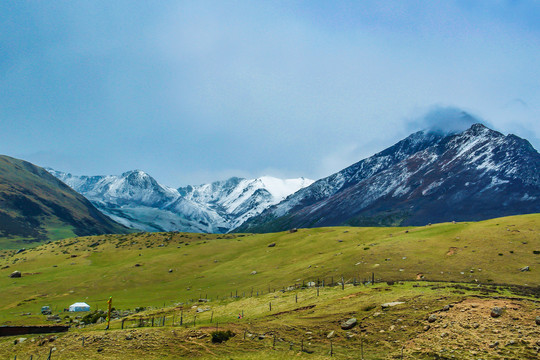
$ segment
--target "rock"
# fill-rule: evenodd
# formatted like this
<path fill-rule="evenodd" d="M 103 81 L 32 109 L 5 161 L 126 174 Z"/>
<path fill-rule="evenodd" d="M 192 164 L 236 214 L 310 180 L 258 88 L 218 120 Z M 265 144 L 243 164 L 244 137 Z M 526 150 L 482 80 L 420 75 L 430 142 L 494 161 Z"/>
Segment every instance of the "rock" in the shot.
<path fill-rule="evenodd" d="M 448 333 L 447 332 L 443 332 L 443 334 L 442 332 L 440 336 L 443 337 L 443 338 L 448 336 Z"/>
<path fill-rule="evenodd" d="M 530 270 L 529 266 L 526 266 L 520 269 L 521 272 L 530 271 Z"/>
<path fill-rule="evenodd" d="M 381 304 L 382 309 L 387 309 L 387 308 L 402 304 L 404 304 L 404 302 L 391 302 L 387 303 Z"/>
<path fill-rule="evenodd" d="M 270 247 L 275 247 L 276 245 L 276 243 L 274 242 L 272 243 L 271 243 L 267 246 Z"/>
<path fill-rule="evenodd" d="M 8 276 L 11 278 L 21 278 L 22 276 L 21 272 L 19 271 L 15 271 L 13 272 Z"/>
<path fill-rule="evenodd" d="M 143 266 L 141 264 L 137 263 L 133 266 L 138 267 Z"/>
<path fill-rule="evenodd" d="M 472 327 L 475 329 L 477 329 L 479 326 L 479 324 L 477 323 L 473 323 Z"/>
<path fill-rule="evenodd" d="M 430 329 L 430 325 L 425 325 L 423 328 L 424 331 L 428 331 Z"/>
<path fill-rule="evenodd" d="M 507 342 L 505 346 L 511 346 L 516 344 L 516 341 L 515 340 L 511 340 Z"/>
<path fill-rule="evenodd" d="M 133 338 L 131 334 L 128 334 L 125 338 L 125 340 L 132 340 Z"/>
<path fill-rule="evenodd" d="M 491 309 L 491 317 L 495 318 L 500 317 L 503 313 L 503 309 L 499 307 L 495 307 Z"/>
<path fill-rule="evenodd" d="M 308 282 L 307 285 L 308 287 L 312 287 L 316 286 L 316 283 L 312 281 Z"/>
<path fill-rule="evenodd" d="M 252 275 L 258 274 L 257 273 L 257 271 L 253 271 L 249 274 Z"/>
<path fill-rule="evenodd" d="M 263 334 L 259 335 L 258 336 L 259 341 L 260 340 L 264 340 L 265 339 L 265 335 Z"/>
<path fill-rule="evenodd" d="M 489 344 L 490 349 L 491 348 L 494 348 L 498 346 L 499 344 L 499 342 L 497 341 L 494 342 Z"/>
<path fill-rule="evenodd" d="M 538 324 L 540 327 L 540 316 L 537 316 L 535 320 L 537 326 Z"/>
<path fill-rule="evenodd" d="M 351 329 L 357 325 L 357 319 L 355 318 L 351 318 L 345 321 L 341 324 L 341 329 L 346 330 L 347 330 Z"/>
<path fill-rule="evenodd" d="M 28 339 L 26 338 L 21 337 L 21 338 L 16 339 L 14 342 L 14 344 L 22 343 L 26 341 Z"/>
<path fill-rule="evenodd" d="M 351 339 L 356 335 L 350 332 L 348 332 L 347 331 L 346 336 L 348 339 Z"/>
<path fill-rule="evenodd" d="M 333 329 L 332 331 L 328 333 L 327 338 L 329 339 L 333 337 L 334 337 L 335 332 Z"/>
<path fill-rule="evenodd" d="M 105 322 L 105 318 L 104 317 L 100 317 L 96 322 L 96 324 L 100 324 Z"/>
<path fill-rule="evenodd" d="M 431 314 L 428 318 L 428 322 L 431 323 L 435 322 L 437 319 L 438 318 L 437 315 L 433 314 Z"/>
<path fill-rule="evenodd" d="M 169 269 L 168 272 L 171 273 L 173 272 L 173 269 Z"/>
<path fill-rule="evenodd" d="M 449 311 L 450 307 L 449 305 L 445 305 L 442 310 L 445 311 Z"/>
<path fill-rule="evenodd" d="M 18 249 L 15 253 L 15 254 L 19 254 L 27 250 L 24 248 L 21 249 Z"/>

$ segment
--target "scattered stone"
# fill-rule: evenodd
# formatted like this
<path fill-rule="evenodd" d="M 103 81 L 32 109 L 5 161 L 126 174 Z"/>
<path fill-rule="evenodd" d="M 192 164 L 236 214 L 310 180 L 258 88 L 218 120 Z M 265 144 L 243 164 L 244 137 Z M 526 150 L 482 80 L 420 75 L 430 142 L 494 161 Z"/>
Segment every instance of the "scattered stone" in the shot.
<path fill-rule="evenodd" d="M 535 320 L 537 326 L 538 324 L 540 327 L 540 316 L 537 316 Z"/>
<path fill-rule="evenodd" d="M 350 332 L 347 332 L 346 335 L 347 338 L 350 339 L 354 337 L 356 335 Z"/>
<path fill-rule="evenodd" d="M 511 346 L 516 344 L 516 341 L 515 340 L 511 340 L 507 342 L 505 346 Z"/>
<path fill-rule="evenodd" d="M 19 339 L 15 339 L 14 342 L 15 345 L 19 343 L 22 343 L 26 341 L 28 339 L 26 338 L 17 338 Z"/>
<path fill-rule="evenodd" d="M 138 267 L 143 266 L 141 264 L 137 263 L 133 266 Z"/>
<path fill-rule="evenodd" d="M 173 269 L 169 269 L 168 272 L 171 273 L 173 272 Z"/>
<path fill-rule="evenodd" d="M 530 270 L 529 266 L 526 266 L 520 269 L 521 272 L 530 271 Z"/>
<path fill-rule="evenodd" d="M 259 341 L 260 340 L 264 340 L 265 339 L 265 335 L 263 334 L 259 335 L 258 336 Z"/>
<path fill-rule="evenodd" d="M 126 340 L 132 340 L 133 338 L 131 334 L 130 334 L 126 336 L 125 339 Z"/>
<path fill-rule="evenodd" d="M 387 303 L 381 304 L 382 309 L 387 309 L 387 308 L 402 304 L 404 304 L 404 302 L 391 302 Z"/>
<path fill-rule="evenodd" d="M 270 247 L 275 247 L 276 245 L 276 243 L 274 242 L 272 243 L 271 243 L 267 246 Z"/>
<path fill-rule="evenodd" d="M 344 330 L 348 330 L 351 329 L 356 326 L 357 322 L 357 319 L 355 318 L 351 318 L 345 321 L 341 324 L 341 328 Z"/>
<path fill-rule="evenodd" d="M 328 333 L 327 338 L 329 339 L 333 337 L 334 337 L 335 333 L 335 332 L 333 329 L 332 331 Z"/>
<path fill-rule="evenodd" d="M 252 275 L 258 274 L 257 273 L 257 271 L 253 271 L 249 274 Z"/>
<path fill-rule="evenodd" d="M 431 314 L 428 318 L 428 322 L 431 323 L 435 322 L 437 319 L 437 315 L 433 314 Z"/>
<path fill-rule="evenodd" d="M 383 314 L 379 312 L 375 312 L 373 315 L 373 317 L 377 317 Z"/>
<path fill-rule="evenodd" d="M 491 348 L 494 348 L 498 346 L 499 344 L 499 342 L 497 341 L 494 342 L 489 344 L 490 349 Z"/>
<path fill-rule="evenodd" d="M 8 276 L 11 278 L 21 278 L 22 276 L 21 272 L 19 271 L 15 271 L 13 272 Z"/>
<path fill-rule="evenodd" d="M 495 307 L 491 309 L 491 317 L 495 318 L 500 317 L 503 313 L 503 309 L 499 307 Z"/>
<path fill-rule="evenodd" d="M 473 323 L 472 327 L 475 329 L 477 329 L 479 326 L 479 324 L 477 323 Z"/>
<path fill-rule="evenodd" d="M 15 255 L 23 252 L 27 250 L 24 248 L 20 249 L 18 249 L 15 253 Z"/>
<path fill-rule="evenodd" d="M 428 331 L 430 329 L 430 325 L 425 325 L 423 328 L 424 331 Z"/>
<path fill-rule="evenodd" d="M 445 311 L 449 311 L 450 307 L 449 305 L 445 305 L 442 310 Z"/>
<path fill-rule="evenodd" d="M 448 333 L 447 332 L 443 332 L 442 334 L 441 332 L 441 337 L 443 338 L 448 336 Z"/>

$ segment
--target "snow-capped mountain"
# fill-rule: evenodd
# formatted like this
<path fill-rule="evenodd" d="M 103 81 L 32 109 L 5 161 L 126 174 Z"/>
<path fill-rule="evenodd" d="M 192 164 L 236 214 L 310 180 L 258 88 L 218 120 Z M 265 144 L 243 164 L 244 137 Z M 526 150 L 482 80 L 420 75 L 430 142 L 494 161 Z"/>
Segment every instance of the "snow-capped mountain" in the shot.
<path fill-rule="evenodd" d="M 504 135 L 479 124 L 475 124 L 466 131 L 448 134 L 432 131 L 421 131 L 413 134 L 389 148 L 375 155 L 302 189 L 277 205 L 271 207 L 247 221 L 235 231 L 253 232 L 276 231 L 294 227 L 311 227 L 347 224 L 356 225 L 423 225 L 431 222 L 477 220 L 509 215 L 540 212 L 540 155 L 527 141 L 514 135 Z"/>
<path fill-rule="evenodd" d="M 86 197 L 103 212 L 116 221 L 126 226 L 146 231 L 178 231 L 224 233 L 240 225 L 249 218 L 258 214 L 268 207 L 278 203 L 301 188 L 310 185 L 314 181 L 303 178 L 283 180 L 271 177 L 252 179 L 233 178 L 204 185 L 190 186 L 174 189 L 160 184 L 148 174 L 139 170 L 130 171 L 118 176 L 77 176 L 48 168 L 49 172 Z"/>

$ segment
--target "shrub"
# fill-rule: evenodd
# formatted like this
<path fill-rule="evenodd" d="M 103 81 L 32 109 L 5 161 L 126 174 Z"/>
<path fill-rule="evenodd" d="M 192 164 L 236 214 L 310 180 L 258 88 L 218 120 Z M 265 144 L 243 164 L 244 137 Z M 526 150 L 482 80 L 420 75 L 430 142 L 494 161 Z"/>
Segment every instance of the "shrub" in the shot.
<path fill-rule="evenodd" d="M 92 324 L 96 323 L 99 318 L 102 317 L 106 317 L 106 316 L 105 312 L 101 311 L 94 311 L 84 316 L 81 320 L 83 323 L 88 324 Z"/>
<path fill-rule="evenodd" d="M 217 330 L 218 331 L 213 331 L 211 334 L 212 343 L 221 343 L 228 340 L 235 335 L 232 331 L 228 330 L 227 331 Z"/>

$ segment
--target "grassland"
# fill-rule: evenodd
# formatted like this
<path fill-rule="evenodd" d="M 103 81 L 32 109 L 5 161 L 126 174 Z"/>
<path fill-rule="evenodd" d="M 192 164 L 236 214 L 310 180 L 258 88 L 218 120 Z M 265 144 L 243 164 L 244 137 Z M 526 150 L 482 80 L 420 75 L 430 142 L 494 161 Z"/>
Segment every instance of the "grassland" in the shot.
<path fill-rule="evenodd" d="M 401 349 L 412 358 L 467 358 L 482 354 L 483 358 L 527 358 L 534 354 L 535 336 L 540 334 L 533 320 L 538 314 L 538 286 L 540 282 L 540 213 L 472 223 L 451 223 L 409 228 L 362 228 L 348 227 L 301 229 L 294 233 L 216 235 L 173 233 L 147 233 L 85 237 L 61 240 L 16 254 L 12 251 L 0 252 L 0 324 L 44 324 L 44 317 L 38 314 L 41 305 L 49 305 L 58 312 L 76 301 L 86 301 L 93 308 L 105 308 L 106 299 L 113 295 L 115 308 L 123 310 L 147 307 L 148 311 L 130 316 L 169 317 L 166 327 L 119 330 L 120 321 L 113 323 L 113 330 L 105 332 L 98 326 L 74 330 L 56 339 L 57 358 L 87 358 L 108 359 L 137 357 L 150 359 L 187 357 L 234 358 L 287 358 L 298 355 L 313 358 L 328 358 L 329 340 L 326 336 L 333 329 L 336 333 L 333 345 L 338 358 L 358 358 L 359 346 L 365 346 L 366 359 L 399 358 Z M 34 341 L 13 346 L 13 339 L 0 340 L 0 355 L 41 353 L 49 348 L 36 346 L 37 336 Z M 214 328 L 216 321 L 238 334 L 222 346 L 210 344 L 208 335 Z M 428 331 L 424 331 L 427 315 L 439 312 L 446 303 L 455 305 Z M 490 319 L 488 309 L 497 304 L 508 308 L 505 320 Z M 353 316 L 362 321 L 348 334 L 339 328 L 340 321 Z M 488 342 L 500 341 L 499 334 L 518 342 L 518 346 L 488 348 Z M 196 327 L 177 326 L 181 312 L 189 324 L 197 314 Z M 405 303 L 382 312 L 380 304 L 399 300 Z M 299 352 L 301 338 L 314 353 Z M 325 287 L 301 289 L 311 281 L 322 285 L 324 279 Z M 7 276 L 14 270 L 22 271 L 23 277 L 14 279 Z M 81 348 L 79 343 L 82 336 L 94 339 Z M 365 280 L 371 279 L 373 273 L 376 285 L 359 285 Z M 327 286 L 341 281 L 342 275 L 347 286 Z M 211 309 L 199 314 L 193 306 Z M 272 349 L 274 333 L 277 338 L 277 350 Z M 404 281 L 390 287 L 385 281 Z M 197 303 L 200 298 L 211 299 L 209 303 Z M 463 312 L 471 314 L 470 319 L 463 318 Z M 252 340 L 265 333 L 264 340 Z M 430 345 L 435 339 L 443 346 Z M 121 346 L 113 351 L 111 343 Z M 480 325 L 473 330 L 473 320 Z M 243 339 L 243 333 L 254 335 Z M 245 318 L 237 318 L 243 310 Z M 530 271 L 520 271 L 527 265 Z"/>

